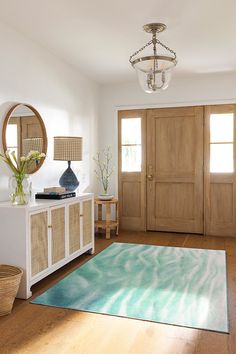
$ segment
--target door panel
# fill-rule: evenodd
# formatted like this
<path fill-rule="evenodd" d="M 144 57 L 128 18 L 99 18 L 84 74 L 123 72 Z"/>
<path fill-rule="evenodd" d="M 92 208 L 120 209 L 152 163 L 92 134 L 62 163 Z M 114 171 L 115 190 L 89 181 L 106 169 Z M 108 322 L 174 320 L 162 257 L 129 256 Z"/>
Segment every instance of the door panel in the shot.
<path fill-rule="evenodd" d="M 35 119 L 35 116 L 24 116 L 26 117 L 21 117 L 21 123 L 22 135 L 22 139 L 29 138 L 39 137 L 43 137 L 43 134 L 41 126 L 38 119 Z"/>
<path fill-rule="evenodd" d="M 122 213 L 123 217 L 133 217 L 140 218 L 141 216 L 141 192 L 140 183 L 137 178 L 135 181 L 129 180 L 124 180 L 122 183 L 122 188 L 123 202 Z"/>
<path fill-rule="evenodd" d="M 155 193 L 158 197 L 156 199 L 155 212 L 155 217 L 166 218 L 194 219 L 194 183 L 176 183 L 156 183 L 156 188 Z"/>
<path fill-rule="evenodd" d="M 233 221 L 233 184 L 231 183 L 225 184 L 227 183 L 211 183 L 210 188 L 211 202 L 210 213 L 210 217 L 213 223 L 232 223 Z"/>
<path fill-rule="evenodd" d="M 203 107 L 187 107 L 185 108 L 178 108 L 158 109 L 148 110 L 147 123 L 147 230 L 201 233 L 203 233 Z"/>
<path fill-rule="evenodd" d="M 163 175 L 168 176 L 176 175 L 185 177 L 188 173 L 191 177 L 194 172 L 195 166 L 195 161 L 193 158 L 195 147 L 194 135 L 195 123 L 195 116 L 189 117 L 179 116 L 175 117 L 155 117 L 154 133 L 156 138 L 155 146 L 156 168 L 159 177 Z"/>

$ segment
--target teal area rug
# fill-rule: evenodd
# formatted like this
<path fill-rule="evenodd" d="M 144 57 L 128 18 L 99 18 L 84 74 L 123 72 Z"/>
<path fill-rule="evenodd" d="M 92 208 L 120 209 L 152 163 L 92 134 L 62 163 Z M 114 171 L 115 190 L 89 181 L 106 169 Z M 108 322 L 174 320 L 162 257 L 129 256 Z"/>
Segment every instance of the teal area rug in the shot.
<path fill-rule="evenodd" d="M 229 333 L 228 323 L 226 267 L 226 256 L 225 251 L 153 246 L 140 244 L 114 243 L 63 279 L 57 284 L 33 300 L 32 303 L 119 316 L 215 331 Z"/>

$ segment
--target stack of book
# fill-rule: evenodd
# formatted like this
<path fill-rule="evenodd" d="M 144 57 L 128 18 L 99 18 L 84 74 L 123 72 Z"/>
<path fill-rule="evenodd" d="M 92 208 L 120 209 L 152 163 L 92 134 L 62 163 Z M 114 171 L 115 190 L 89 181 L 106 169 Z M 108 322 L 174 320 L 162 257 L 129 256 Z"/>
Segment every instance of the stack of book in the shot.
<path fill-rule="evenodd" d="M 35 194 L 35 198 L 38 199 L 53 199 L 57 200 L 69 198 L 77 196 L 75 192 L 67 191 L 66 190 L 64 187 L 52 187 L 50 188 L 44 188 L 44 190 L 43 192 L 39 192 Z"/>

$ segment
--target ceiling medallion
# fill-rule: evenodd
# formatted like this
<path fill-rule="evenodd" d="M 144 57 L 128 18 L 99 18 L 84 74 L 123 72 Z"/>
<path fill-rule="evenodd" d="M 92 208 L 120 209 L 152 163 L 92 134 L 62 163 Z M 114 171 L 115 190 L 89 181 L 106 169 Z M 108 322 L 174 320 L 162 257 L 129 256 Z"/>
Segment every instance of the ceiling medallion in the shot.
<path fill-rule="evenodd" d="M 158 92 L 167 88 L 170 82 L 172 69 L 176 66 L 177 60 L 176 53 L 171 49 L 159 41 L 156 37 L 157 33 L 164 31 L 166 29 L 166 25 L 161 23 L 151 23 L 143 26 L 143 29 L 148 33 L 152 34 L 152 39 L 141 48 L 131 55 L 129 60 L 131 64 L 135 69 L 137 73 L 140 85 L 145 92 L 149 93 L 153 93 Z M 153 54 L 141 57 L 137 57 L 137 55 L 150 45 L 153 45 Z M 157 52 L 157 45 L 165 49 L 166 53 L 162 54 Z"/>

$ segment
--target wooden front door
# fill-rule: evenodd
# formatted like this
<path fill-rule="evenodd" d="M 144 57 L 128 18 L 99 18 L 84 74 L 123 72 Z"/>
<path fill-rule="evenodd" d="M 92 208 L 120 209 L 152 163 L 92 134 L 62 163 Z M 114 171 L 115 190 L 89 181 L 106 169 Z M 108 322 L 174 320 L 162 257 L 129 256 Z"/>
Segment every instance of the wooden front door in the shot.
<path fill-rule="evenodd" d="M 203 233 L 203 107 L 185 107 L 183 108 L 169 108 L 148 110 L 147 119 L 147 230 L 180 232 L 195 233 Z"/>

